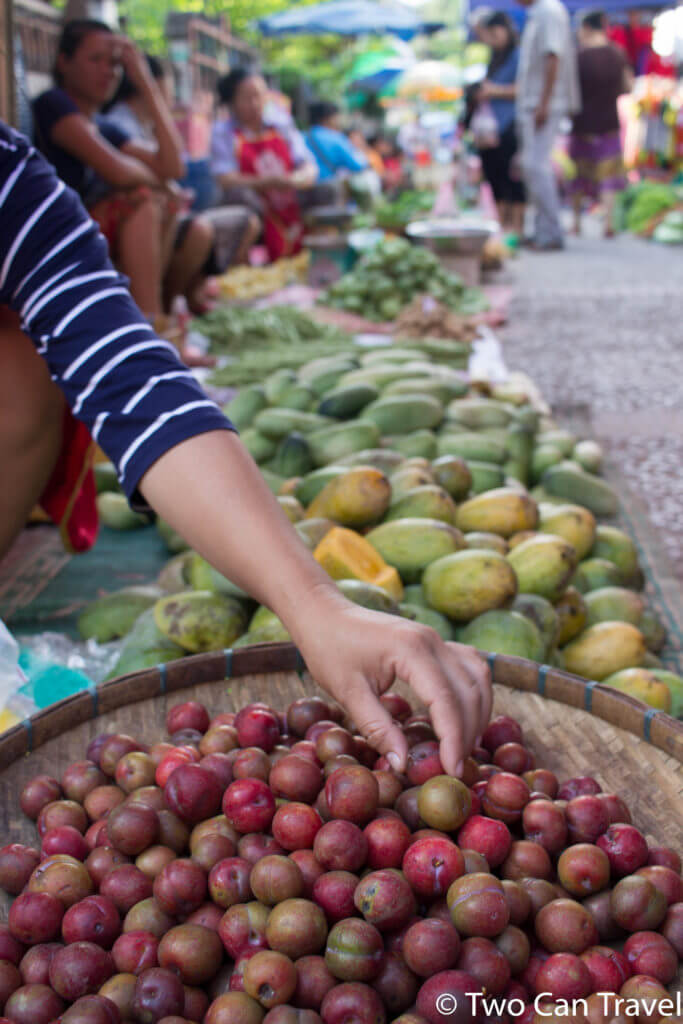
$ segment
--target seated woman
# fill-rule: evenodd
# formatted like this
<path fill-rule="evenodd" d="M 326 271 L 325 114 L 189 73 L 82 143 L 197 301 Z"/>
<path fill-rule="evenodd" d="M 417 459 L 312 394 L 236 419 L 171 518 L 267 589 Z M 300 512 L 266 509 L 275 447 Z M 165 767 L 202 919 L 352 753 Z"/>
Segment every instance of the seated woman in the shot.
<path fill-rule="evenodd" d="M 311 125 L 305 137 L 307 146 L 315 158 L 318 166 L 318 182 L 338 182 L 347 176 L 365 170 L 369 166 L 365 155 L 354 147 L 350 140 L 339 128 L 339 109 L 336 104 L 322 101 L 312 104 L 309 113 Z"/>
<path fill-rule="evenodd" d="M 292 123 L 267 110 L 268 89 L 265 80 L 257 71 L 236 68 L 218 81 L 218 94 L 220 102 L 229 109 L 229 117 L 214 122 L 211 149 L 211 170 L 224 202 L 245 203 L 262 218 L 265 244 L 272 260 L 293 255 L 301 250 L 304 231 L 301 204 L 298 192 L 312 189 L 318 178 L 317 166 L 301 134 Z"/>
<path fill-rule="evenodd" d="M 164 295 L 186 294 L 192 312 L 200 312 L 203 304 L 203 291 L 206 277 L 222 273 L 229 266 L 246 263 L 250 249 L 260 234 L 260 222 L 246 207 L 237 206 L 205 211 L 200 218 L 187 212 L 179 215 L 175 244 L 176 251 L 183 246 L 190 231 L 195 236 L 200 235 L 193 226 L 194 220 L 199 220 L 205 235 L 207 228 L 213 229 L 214 243 L 208 259 L 199 272 L 198 280 L 188 288 L 185 279 L 185 268 L 191 261 L 172 261 L 164 281 Z M 107 121 L 115 124 L 131 139 L 153 143 L 155 139 L 153 118 L 148 98 L 124 71 L 114 95 L 104 109 Z M 151 76 L 157 84 L 169 109 L 172 103 L 168 76 L 161 61 L 149 53 L 145 56 Z M 184 192 L 175 182 L 167 182 L 167 187 L 188 209 L 193 196 L 192 191 Z"/>
<path fill-rule="evenodd" d="M 148 317 L 160 317 L 174 296 L 186 293 L 191 296 L 211 249 L 214 234 L 209 224 L 194 218 L 179 232 L 179 215 L 186 205 L 171 183 L 184 174 L 181 143 L 168 107 L 144 59 L 133 43 L 114 34 L 106 25 L 95 21 L 81 20 L 66 23 L 59 43 L 55 71 L 56 87 L 40 95 L 33 104 L 36 143 L 65 183 L 77 192 L 106 237 L 114 263 L 129 278 L 132 295 Z M 143 99 L 149 127 L 148 138 L 133 138 L 116 123 L 98 113 L 117 88 L 120 65 Z"/>

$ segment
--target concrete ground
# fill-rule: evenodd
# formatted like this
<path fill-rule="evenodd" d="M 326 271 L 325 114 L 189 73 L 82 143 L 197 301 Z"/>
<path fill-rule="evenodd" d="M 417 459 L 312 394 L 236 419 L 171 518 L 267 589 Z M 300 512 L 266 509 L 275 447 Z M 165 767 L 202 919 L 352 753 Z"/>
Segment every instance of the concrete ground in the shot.
<path fill-rule="evenodd" d="M 508 326 L 501 333 L 506 362 L 510 369 L 524 369 L 536 382 L 561 423 L 575 427 L 580 434 L 596 438 L 604 445 L 608 461 L 617 466 L 634 492 L 642 498 L 649 519 L 659 533 L 673 575 L 683 579 L 683 257 L 681 251 L 625 235 L 608 242 L 596 237 L 570 238 L 566 251 L 546 254 L 523 253 L 504 273 L 514 287 Z"/>

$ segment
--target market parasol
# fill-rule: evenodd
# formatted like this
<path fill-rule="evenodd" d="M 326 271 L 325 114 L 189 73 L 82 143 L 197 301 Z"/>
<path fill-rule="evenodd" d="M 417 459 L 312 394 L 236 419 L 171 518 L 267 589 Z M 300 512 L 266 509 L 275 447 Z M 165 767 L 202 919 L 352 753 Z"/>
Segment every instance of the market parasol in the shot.
<path fill-rule="evenodd" d="M 444 26 L 440 23 L 424 23 L 414 9 L 399 2 L 379 3 L 372 0 L 327 0 L 327 2 L 304 6 L 298 6 L 258 20 L 255 25 L 264 36 L 276 36 L 298 34 L 332 34 L 348 36 L 375 34 L 394 34 L 404 39 L 409 39 L 419 34 L 437 31 Z"/>
<path fill-rule="evenodd" d="M 394 47 L 389 47 L 378 50 L 372 50 L 359 55 L 354 62 L 347 77 L 347 83 L 353 91 L 379 92 L 415 62 L 415 58 L 410 51 L 407 44 L 401 44 L 408 52 L 397 52 Z"/>

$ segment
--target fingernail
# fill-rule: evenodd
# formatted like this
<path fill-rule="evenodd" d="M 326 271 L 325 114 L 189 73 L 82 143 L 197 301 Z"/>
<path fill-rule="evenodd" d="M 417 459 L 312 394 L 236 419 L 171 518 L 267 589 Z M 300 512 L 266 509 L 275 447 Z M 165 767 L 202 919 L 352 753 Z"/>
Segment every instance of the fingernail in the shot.
<path fill-rule="evenodd" d="M 398 772 L 400 768 L 400 759 L 398 755 L 394 752 L 389 752 L 387 755 L 387 759 L 391 766 L 394 771 Z"/>

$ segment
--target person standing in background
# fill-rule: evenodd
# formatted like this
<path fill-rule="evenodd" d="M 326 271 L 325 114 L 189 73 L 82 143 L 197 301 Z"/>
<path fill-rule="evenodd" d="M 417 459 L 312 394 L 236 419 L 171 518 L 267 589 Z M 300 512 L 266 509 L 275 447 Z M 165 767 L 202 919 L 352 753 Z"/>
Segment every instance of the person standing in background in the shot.
<path fill-rule="evenodd" d="M 511 19 L 504 12 L 495 12 L 486 19 L 484 26 L 492 53 L 486 78 L 477 91 L 475 100 L 477 104 L 488 103 L 495 118 L 498 130 L 496 144 L 480 149 L 483 173 L 494 195 L 502 228 L 520 236 L 523 231 L 525 203 L 525 187 L 512 165 L 518 146 L 515 118 L 516 82 L 519 64 L 519 45 L 517 31 Z"/>
<path fill-rule="evenodd" d="M 633 74 L 622 51 L 612 44 L 607 36 L 605 15 L 601 12 L 592 12 L 585 15 L 581 21 L 578 34 L 580 47 L 578 59 L 579 78 L 583 105 L 581 110 L 574 118 L 569 154 L 577 169 L 577 175 L 572 184 L 574 215 L 574 232 L 579 235 L 581 228 L 581 212 L 585 199 L 596 201 L 602 199 L 605 209 L 605 237 L 613 236 L 613 207 L 616 193 L 625 187 L 625 181 L 617 103 L 619 96 L 631 88 Z"/>
<path fill-rule="evenodd" d="M 517 123 L 519 135 L 521 167 L 529 198 L 535 209 L 535 227 L 530 246 L 540 251 L 558 250 L 565 246 L 560 218 L 560 200 L 551 160 L 552 149 L 563 119 L 579 110 L 580 104 L 576 59 L 567 9 L 560 0 L 518 0 L 529 11 L 521 39 L 519 70 L 517 80 Z"/>
<path fill-rule="evenodd" d="M 309 115 L 311 126 L 305 136 L 306 142 L 318 165 L 318 182 L 334 182 L 345 176 L 365 170 L 368 166 L 368 162 L 364 154 L 357 149 L 340 129 L 338 105 L 330 102 L 320 101 L 311 105 Z"/>

